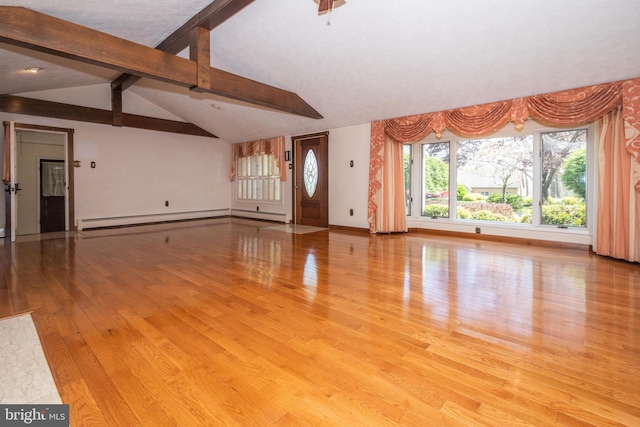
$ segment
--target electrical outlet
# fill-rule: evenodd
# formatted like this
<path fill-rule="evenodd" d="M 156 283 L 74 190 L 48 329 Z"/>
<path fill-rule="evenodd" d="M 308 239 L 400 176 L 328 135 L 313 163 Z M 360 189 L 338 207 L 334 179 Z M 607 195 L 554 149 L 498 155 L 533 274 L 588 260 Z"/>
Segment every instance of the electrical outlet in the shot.
<path fill-rule="evenodd" d="M 350 216 L 353 216 L 354 215 L 354 211 L 355 210 L 351 209 L 349 211 Z"/>
<path fill-rule="evenodd" d="M 168 207 L 169 205 L 169 201 L 165 201 L 165 206 Z"/>
<path fill-rule="evenodd" d="M 259 212 L 259 206 L 257 206 L 256 209 L 257 212 Z"/>
<path fill-rule="evenodd" d="M 480 227 L 476 227 L 475 229 L 475 233 L 477 234 L 481 234 L 481 229 Z"/>

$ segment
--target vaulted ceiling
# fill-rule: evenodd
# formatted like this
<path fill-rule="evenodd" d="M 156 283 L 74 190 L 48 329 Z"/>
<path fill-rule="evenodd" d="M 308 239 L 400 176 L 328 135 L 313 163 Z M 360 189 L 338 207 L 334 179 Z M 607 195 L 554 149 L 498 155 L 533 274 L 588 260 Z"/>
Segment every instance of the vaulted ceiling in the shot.
<path fill-rule="evenodd" d="M 349 0 L 330 14 L 319 16 L 314 0 L 254 0 L 210 32 L 210 66 L 298 95 L 324 118 L 318 119 L 276 110 L 144 77 L 126 90 L 230 143 L 282 135 L 302 134 L 399 116 L 440 110 L 630 78 L 640 77 L 640 3 L 636 0 L 592 0 L 570 1 L 544 0 L 517 3 L 511 0 L 439 0 Z M 149 47 L 155 47 L 200 11 L 211 4 L 211 0 L 34 0 L 12 1 L 0 0 L 0 6 L 21 6 Z M 33 92 L 92 85 L 108 85 L 122 73 L 110 68 L 85 63 L 0 42 L 0 94 L 28 96 Z M 34 76 L 23 71 L 26 67 L 39 67 L 44 70 Z M 177 55 L 189 59 L 189 48 Z"/>

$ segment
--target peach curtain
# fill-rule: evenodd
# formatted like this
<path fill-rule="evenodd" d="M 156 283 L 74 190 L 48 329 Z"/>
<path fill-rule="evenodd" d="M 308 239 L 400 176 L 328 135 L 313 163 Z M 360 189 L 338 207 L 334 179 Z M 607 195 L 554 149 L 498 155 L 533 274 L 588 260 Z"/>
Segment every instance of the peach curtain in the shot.
<path fill-rule="evenodd" d="M 626 150 L 624 138 L 624 123 L 622 111 L 617 108 L 599 120 L 600 130 L 599 174 L 598 193 L 598 224 L 596 246 L 596 253 L 622 259 L 640 261 L 638 257 L 638 238 L 630 240 L 628 236 L 636 236 L 640 230 L 637 222 L 637 207 L 639 200 L 633 184 L 633 173 L 632 158 Z M 628 207 L 636 205 L 636 210 Z"/>
<path fill-rule="evenodd" d="M 234 181 L 236 177 L 236 169 L 237 159 L 240 157 L 245 157 L 260 154 L 273 154 L 279 167 L 280 173 L 280 181 L 287 181 L 286 170 L 286 163 L 284 159 L 285 140 L 284 136 L 275 137 L 275 138 L 265 139 L 235 144 L 232 146 L 232 154 L 230 174 L 230 180 Z"/>
<path fill-rule="evenodd" d="M 622 82 L 622 107 L 606 115 L 599 121 L 600 129 L 600 150 L 598 158 L 599 175 L 598 192 L 598 219 L 595 250 L 598 254 L 640 263 L 640 79 Z"/>
<path fill-rule="evenodd" d="M 370 174 L 376 175 L 369 178 L 369 194 L 373 196 L 369 200 L 369 217 L 370 231 L 379 233 L 402 232 L 407 232 L 406 219 L 403 156 L 403 143 L 395 141 L 386 135 L 380 122 L 372 122 L 372 139 L 371 150 L 377 152 L 369 158 L 378 163 L 374 164 L 370 163 Z"/>
<path fill-rule="evenodd" d="M 378 218 L 387 216 L 386 209 L 392 209 L 381 203 L 380 191 L 388 185 L 383 181 L 388 174 L 381 172 L 383 168 L 403 169 L 402 157 L 395 159 L 395 166 L 387 165 L 392 159 L 384 157 L 385 151 L 381 149 L 387 139 L 396 143 L 412 143 L 424 138 L 433 131 L 439 139 L 446 129 L 460 136 L 469 137 L 487 136 L 499 130 L 509 122 L 513 122 L 516 129 L 521 130 L 529 118 L 550 126 L 572 126 L 584 124 L 597 120 L 622 106 L 622 118 L 624 125 L 624 135 L 618 143 L 620 155 L 629 157 L 631 172 L 617 171 L 619 162 L 614 162 L 614 156 L 607 156 L 605 161 L 612 161 L 613 173 L 625 176 L 628 172 L 634 198 L 624 207 L 618 208 L 627 210 L 630 218 L 637 218 L 640 214 L 637 201 L 640 189 L 640 79 L 616 82 L 468 107 L 373 122 L 371 137 L 368 213 L 370 232 L 379 231 L 377 223 Z M 637 228 L 632 235 L 627 234 L 627 246 L 638 247 Z M 598 233 L 605 228 L 600 217 L 598 223 Z M 626 234 L 622 231 L 615 231 L 616 236 Z"/>

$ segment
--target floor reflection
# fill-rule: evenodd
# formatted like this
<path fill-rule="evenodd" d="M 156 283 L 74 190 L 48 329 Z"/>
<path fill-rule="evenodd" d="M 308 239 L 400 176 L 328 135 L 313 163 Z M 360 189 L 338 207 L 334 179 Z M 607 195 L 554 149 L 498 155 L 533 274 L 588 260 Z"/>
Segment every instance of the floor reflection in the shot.
<path fill-rule="evenodd" d="M 302 282 L 307 299 L 308 302 L 313 303 L 316 297 L 317 292 L 318 280 L 318 273 L 316 260 L 315 256 L 313 252 L 309 252 L 306 257 L 303 272 L 303 278 Z"/>
<path fill-rule="evenodd" d="M 444 239 L 392 238 L 385 239 L 378 236 L 368 243 L 369 280 L 366 294 L 371 299 L 388 301 L 402 306 L 404 316 L 431 325 L 439 325 L 447 329 L 474 328 L 496 335 L 518 336 L 524 339 L 556 339 L 581 342 L 586 339 L 588 269 L 584 269 L 584 263 L 572 263 L 560 260 L 556 252 L 541 251 L 534 257 L 526 247 L 515 245 L 511 248 L 489 243 L 478 244 L 463 240 L 454 244 Z M 398 291 L 393 291 L 394 284 L 398 284 Z"/>

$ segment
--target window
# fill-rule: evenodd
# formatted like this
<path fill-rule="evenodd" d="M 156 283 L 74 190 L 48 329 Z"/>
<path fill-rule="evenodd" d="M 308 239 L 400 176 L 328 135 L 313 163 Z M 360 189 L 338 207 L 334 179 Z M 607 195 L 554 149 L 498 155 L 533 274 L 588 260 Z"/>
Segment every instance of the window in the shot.
<path fill-rule="evenodd" d="M 447 142 L 425 140 L 421 145 L 422 159 L 421 170 L 412 172 L 414 180 L 420 179 L 421 189 L 414 185 L 413 192 L 420 191 L 422 211 L 413 215 L 431 219 L 442 219 L 462 222 L 479 221 L 523 227 L 570 228 L 584 229 L 587 225 L 589 160 L 588 133 L 586 128 L 563 130 L 544 128 L 540 125 L 532 124 L 529 131 L 498 133 L 492 137 L 469 139 L 453 137 Z"/>
<path fill-rule="evenodd" d="M 542 133 L 542 165 L 541 184 L 542 188 L 541 223 L 547 225 L 555 225 L 561 227 L 586 227 L 586 152 L 587 130 L 577 130 Z"/>
<path fill-rule="evenodd" d="M 315 193 L 317 187 L 318 181 L 318 162 L 313 150 L 311 148 L 307 153 L 304 163 L 303 168 L 303 177 L 305 188 L 307 192 L 309 198 L 312 198 Z"/>
<path fill-rule="evenodd" d="M 411 215 L 411 204 L 412 200 L 411 195 L 411 180 L 412 170 L 411 145 L 406 143 L 403 147 L 404 178 L 405 184 L 405 201 L 406 215 Z"/>
<path fill-rule="evenodd" d="M 450 146 L 449 142 L 422 144 L 423 157 L 423 206 L 422 215 L 434 218 L 441 217 L 449 217 L 449 172 Z"/>
<path fill-rule="evenodd" d="M 272 202 L 281 201 L 281 190 L 280 171 L 276 160 L 274 154 L 259 154 L 251 156 L 237 158 L 237 196 L 238 200 L 272 201 Z"/>
<path fill-rule="evenodd" d="M 530 222 L 533 199 L 533 135 L 514 136 L 462 141 L 458 142 L 457 161 L 457 178 L 458 188 L 457 219 L 465 219 L 513 223 Z"/>

